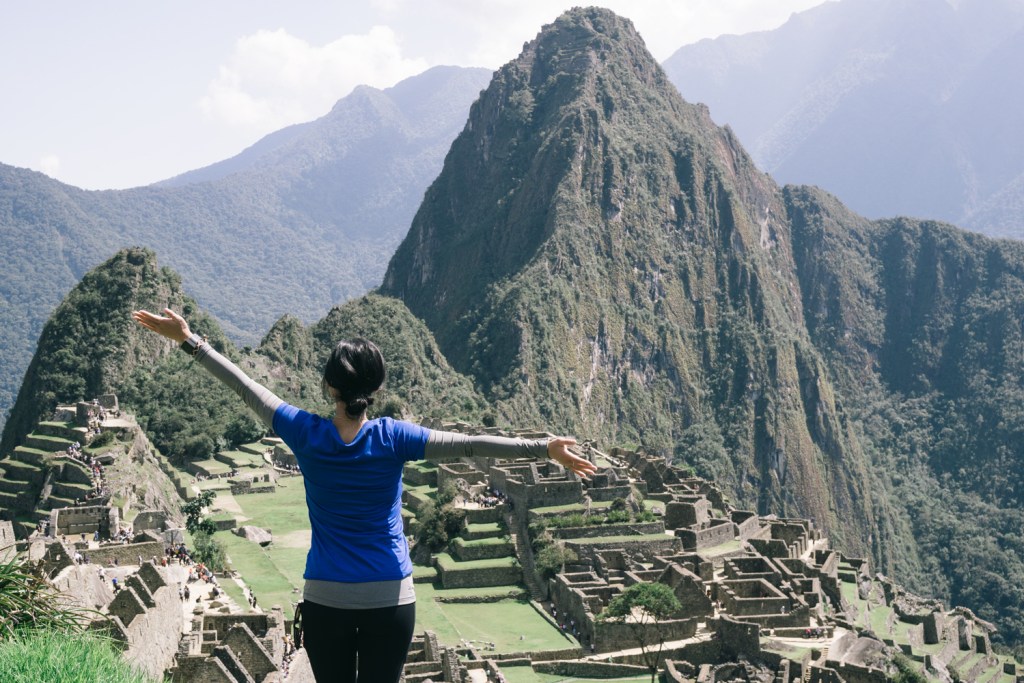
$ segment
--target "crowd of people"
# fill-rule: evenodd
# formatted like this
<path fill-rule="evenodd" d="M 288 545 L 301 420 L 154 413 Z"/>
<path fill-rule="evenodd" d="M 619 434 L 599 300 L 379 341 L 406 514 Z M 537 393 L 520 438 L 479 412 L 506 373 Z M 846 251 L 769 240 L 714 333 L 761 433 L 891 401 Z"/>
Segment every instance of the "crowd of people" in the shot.
<path fill-rule="evenodd" d="M 488 486 L 484 492 L 477 495 L 474 501 L 483 508 L 491 508 L 504 503 L 509 502 L 506 496 L 499 490 Z"/>
<path fill-rule="evenodd" d="M 93 504 L 99 501 L 109 499 L 110 491 L 105 482 L 105 474 L 102 464 L 90 454 L 84 452 L 80 443 L 76 441 L 65 450 L 64 454 L 89 468 L 92 477 L 93 489 L 86 493 L 84 497 L 75 499 L 75 505 Z"/>

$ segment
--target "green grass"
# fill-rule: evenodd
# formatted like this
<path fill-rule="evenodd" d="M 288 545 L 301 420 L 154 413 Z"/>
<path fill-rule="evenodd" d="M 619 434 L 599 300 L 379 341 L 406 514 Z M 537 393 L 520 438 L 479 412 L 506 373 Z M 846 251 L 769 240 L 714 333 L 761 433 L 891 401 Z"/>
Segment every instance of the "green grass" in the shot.
<path fill-rule="evenodd" d="M 446 553 L 441 553 L 437 555 L 438 565 L 447 571 L 458 570 L 481 569 L 486 569 L 498 567 L 512 567 L 516 566 L 517 560 L 512 557 L 466 561 L 457 561 Z"/>
<path fill-rule="evenodd" d="M 192 461 L 192 464 L 206 472 L 212 475 L 225 474 L 229 472 L 233 468 L 225 463 L 212 459 L 207 459 L 205 460 L 200 460 Z"/>
<path fill-rule="evenodd" d="M 533 508 L 529 511 L 537 515 L 547 516 L 569 512 L 583 512 L 587 509 L 585 505 L 581 503 L 574 503 L 564 505 Z M 602 509 L 610 507 L 613 501 L 596 501 L 591 503 L 591 509 Z"/>
<path fill-rule="evenodd" d="M 242 509 L 242 516 L 249 518 L 245 523 L 273 530 L 274 542 L 266 549 L 228 532 L 218 532 L 215 537 L 224 544 L 233 568 L 240 572 L 244 581 L 255 592 L 261 606 L 267 608 L 279 604 L 290 618 L 293 613 L 292 603 L 301 599 L 301 593 L 292 592 L 295 587 L 301 591 L 308 544 L 291 541 L 286 537 L 293 532 L 308 531 L 309 527 L 304 488 L 301 478 L 290 478 L 278 484 L 275 494 L 231 497 Z M 242 596 L 240 606 L 247 604 Z"/>
<path fill-rule="evenodd" d="M 228 532 L 218 532 L 216 537 L 224 546 L 232 568 L 241 572 L 243 580 L 255 593 L 262 607 L 267 608 L 279 604 L 284 610 L 288 619 L 293 615 L 293 602 L 300 600 L 301 594 L 293 591 L 296 587 L 301 591 L 303 583 L 302 575 L 304 568 L 306 549 L 287 548 L 271 551 Z"/>
<path fill-rule="evenodd" d="M 110 642 L 96 635 L 84 634 L 69 635 L 55 631 L 41 631 L 19 637 L 0 643 L 0 681 L 31 683 L 45 681 L 76 683 L 145 683 L 152 680 L 135 670 L 121 658 Z"/>
<path fill-rule="evenodd" d="M 244 614 L 251 611 L 245 595 L 241 587 L 234 581 L 230 579 L 219 580 L 218 585 L 236 604 Z"/>
<path fill-rule="evenodd" d="M 715 546 L 700 549 L 698 553 L 706 559 L 711 559 L 725 555 L 731 554 L 741 550 L 742 542 L 738 539 L 734 539 Z"/>
<path fill-rule="evenodd" d="M 249 452 L 237 451 L 223 451 L 217 454 L 219 457 L 228 460 L 233 467 L 238 469 L 250 467 L 262 467 L 263 463 L 262 455 L 256 455 Z"/>
<path fill-rule="evenodd" d="M 514 600 L 475 604 L 439 603 L 434 598 L 440 596 L 492 595 L 518 589 L 513 587 L 442 590 L 430 584 L 417 584 L 417 633 L 427 629 L 435 631 L 442 642 L 455 645 L 463 638 L 495 643 L 497 652 L 509 652 L 560 649 L 575 646 L 574 642 L 564 636 L 528 603 Z"/>
<path fill-rule="evenodd" d="M 593 683 L 594 679 L 569 678 L 559 675 L 538 673 L 528 666 L 521 667 L 503 667 L 502 671 L 507 683 Z M 637 683 L 651 680 L 648 675 L 632 678 L 601 679 L 601 683 Z"/>
<path fill-rule="evenodd" d="M 635 542 L 656 541 L 665 541 L 674 538 L 665 534 L 645 534 L 643 535 L 621 535 L 607 536 L 588 538 L 582 538 L 564 539 L 568 542 L 572 542 L 589 545 L 590 544 L 597 545 L 609 543 Z"/>
<path fill-rule="evenodd" d="M 489 537 L 470 541 L 460 538 L 456 538 L 453 542 L 461 546 L 469 548 L 487 546 L 506 545 L 511 543 L 506 537 Z"/>

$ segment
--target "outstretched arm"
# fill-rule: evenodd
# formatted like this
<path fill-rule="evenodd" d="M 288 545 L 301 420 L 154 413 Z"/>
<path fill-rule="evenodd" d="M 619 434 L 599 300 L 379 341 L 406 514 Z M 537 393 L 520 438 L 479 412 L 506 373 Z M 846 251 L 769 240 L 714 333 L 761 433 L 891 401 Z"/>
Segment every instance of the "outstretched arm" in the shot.
<path fill-rule="evenodd" d="M 164 312 L 166 316 L 157 315 L 144 310 L 135 311 L 132 315 L 133 319 L 141 325 L 179 344 L 189 340 L 196 362 L 238 394 L 246 404 L 268 427 L 273 428 L 273 417 L 277 408 L 285 402 L 267 388 L 251 379 L 239 368 L 196 335 L 192 333 L 186 320 L 168 307 Z"/>
<path fill-rule="evenodd" d="M 555 437 L 548 439 L 530 439 L 512 438 L 484 435 L 470 436 L 457 433 L 431 430 L 425 448 L 424 457 L 429 460 L 441 460 L 466 457 L 505 458 L 532 457 L 537 458 L 549 457 L 583 478 L 587 478 L 596 471 L 596 466 L 589 461 L 571 452 L 569 448 L 577 442 L 572 438 Z"/>

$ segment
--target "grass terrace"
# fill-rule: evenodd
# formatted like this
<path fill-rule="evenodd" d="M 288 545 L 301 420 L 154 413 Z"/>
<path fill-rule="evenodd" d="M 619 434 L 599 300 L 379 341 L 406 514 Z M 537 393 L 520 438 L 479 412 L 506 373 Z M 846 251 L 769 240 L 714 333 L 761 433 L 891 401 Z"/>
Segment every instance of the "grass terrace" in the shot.
<path fill-rule="evenodd" d="M 229 465 L 223 462 L 213 459 L 207 459 L 205 460 L 194 460 L 189 463 L 189 469 L 205 476 L 216 476 L 228 474 L 233 468 Z"/>
<path fill-rule="evenodd" d="M 522 585 L 515 584 L 484 587 L 443 589 L 437 581 L 438 573 L 435 567 L 415 566 L 413 576 L 423 582 L 417 582 L 417 634 L 427 629 L 435 631 L 442 642 L 457 646 L 461 639 L 495 644 L 495 652 L 508 652 L 559 649 L 573 646 L 575 642 L 567 638 L 528 602 L 522 598 L 526 592 Z M 221 491 L 213 505 L 219 510 L 230 511 L 249 524 L 271 529 L 275 541 L 266 549 L 226 531 L 216 533 L 216 537 L 224 546 L 232 566 L 255 593 L 261 607 L 281 605 L 290 619 L 293 614 L 293 603 L 300 599 L 306 555 L 311 540 L 302 478 L 287 478 L 279 481 L 275 493 L 251 496 L 233 496 Z M 438 560 L 459 571 L 493 567 L 508 569 L 517 567 L 515 558 L 458 562 L 443 553 Z M 504 543 L 504 533 L 498 524 L 471 525 L 474 531 L 499 537 L 486 536 L 470 544 Z M 232 582 L 222 582 L 235 601 L 244 608 L 245 598 Z M 431 487 L 407 487 L 408 491 L 432 500 L 435 492 Z M 466 602 L 473 599 L 492 600 L 487 602 Z"/>

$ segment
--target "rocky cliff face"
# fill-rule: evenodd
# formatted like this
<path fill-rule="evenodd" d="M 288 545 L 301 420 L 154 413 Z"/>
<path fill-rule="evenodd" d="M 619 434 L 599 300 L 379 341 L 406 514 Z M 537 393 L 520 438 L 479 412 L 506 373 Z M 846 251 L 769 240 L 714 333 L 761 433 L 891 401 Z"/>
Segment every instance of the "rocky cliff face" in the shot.
<path fill-rule="evenodd" d="M 602 10 L 567 12 L 526 46 L 521 56 L 501 69 L 477 103 L 387 271 L 382 291 L 400 298 L 429 325 L 454 367 L 470 375 L 509 420 L 640 444 L 666 454 L 690 459 L 731 488 L 735 497 L 763 511 L 809 515 L 861 551 L 873 516 L 863 491 L 864 465 L 836 404 L 833 388 L 806 330 L 784 197 L 771 179 L 759 172 L 728 130 L 715 127 L 704 107 L 683 102 L 628 21 Z"/>

